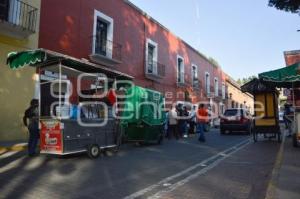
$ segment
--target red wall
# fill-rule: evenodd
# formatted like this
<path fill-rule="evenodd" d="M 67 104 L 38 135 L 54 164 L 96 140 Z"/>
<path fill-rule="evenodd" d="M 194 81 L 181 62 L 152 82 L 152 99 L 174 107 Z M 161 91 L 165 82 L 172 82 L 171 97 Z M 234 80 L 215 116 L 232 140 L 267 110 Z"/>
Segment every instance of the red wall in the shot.
<path fill-rule="evenodd" d="M 94 17 L 94 10 L 98 10 L 114 19 L 114 42 L 118 43 L 122 45 L 122 64 L 113 67 L 113 68 L 131 75 L 135 77 L 134 81 L 138 85 L 145 87 L 149 87 L 162 92 L 173 92 L 175 95 L 173 100 L 183 100 L 183 95 L 180 97 L 176 97 L 176 91 L 183 91 L 188 90 L 197 97 L 195 101 L 204 98 L 203 89 L 193 93 L 190 87 L 191 79 L 191 63 L 198 65 L 198 75 L 204 87 L 204 82 L 205 72 L 209 72 L 211 77 L 211 86 L 213 86 L 214 77 L 218 77 L 219 81 L 219 89 L 222 89 L 222 82 L 225 82 L 225 74 L 218 68 L 214 67 L 209 62 L 171 33 L 157 24 L 145 17 L 136 9 L 126 3 L 122 0 L 62 0 L 43 0 L 41 8 L 40 36 L 39 47 L 48 49 L 59 52 L 79 58 L 88 58 L 92 51 L 92 40 Z M 158 82 L 151 81 L 145 78 L 144 64 L 145 62 L 145 49 L 146 37 L 158 43 L 158 62 L 166 66 L 166 77 Z M 176 66 L 177 54 L 184 57 L 185 65 L 185 82 L 190 84 L 183 88 L 178 88 L 176 82 Z"/>

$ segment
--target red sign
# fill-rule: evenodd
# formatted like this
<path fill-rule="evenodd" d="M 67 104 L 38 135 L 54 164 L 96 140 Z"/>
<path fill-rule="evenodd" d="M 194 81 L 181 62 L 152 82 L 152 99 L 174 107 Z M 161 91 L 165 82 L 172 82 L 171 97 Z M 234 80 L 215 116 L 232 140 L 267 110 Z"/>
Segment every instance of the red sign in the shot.
<path fill-rule="evenodd" d="M 53 120 L 44 120 L 40 121 L 41 125 L 40 142 L 41 152 L 50 153 L 56 153 L 60 154 L 63 152 L 62 143 L 62 134 L 61 125 L 59 121 Z"/>

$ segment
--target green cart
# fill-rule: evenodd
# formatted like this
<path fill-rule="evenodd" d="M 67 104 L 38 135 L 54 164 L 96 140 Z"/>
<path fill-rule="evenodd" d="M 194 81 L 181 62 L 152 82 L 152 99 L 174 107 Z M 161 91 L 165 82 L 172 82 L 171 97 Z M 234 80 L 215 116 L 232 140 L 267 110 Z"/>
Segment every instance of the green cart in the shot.
<path fill-rule="evenodd" d="M 125 139 L 127 142 L 148 143 L 154 143 L 161 144 L 163 140 L 165 118 L 164 105 L 164 99 L 163 95 L 159 92 L 152 90 L 136 86 L 133 86 L 127 90 L 122 113 L 122 120 L 121 124 L 124 131 Z"/>

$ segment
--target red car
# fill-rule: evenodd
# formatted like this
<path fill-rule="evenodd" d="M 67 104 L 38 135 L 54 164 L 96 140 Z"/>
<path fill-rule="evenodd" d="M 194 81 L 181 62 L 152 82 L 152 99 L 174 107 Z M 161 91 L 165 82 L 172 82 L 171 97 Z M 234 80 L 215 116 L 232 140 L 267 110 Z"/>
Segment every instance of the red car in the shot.
<path fill-rule="evenodd" d="M 220 123 L 220 133 L 222 134 L 234 132 L 244 132 L 248 134 L 252 133 L 251 132 L 253 121 L 252 117 L 249 111 L 245 109 L 239 108 L 235 108 L 231 109 L 227 109 L 224 114 L 225 115 L 221 116 Z"/>

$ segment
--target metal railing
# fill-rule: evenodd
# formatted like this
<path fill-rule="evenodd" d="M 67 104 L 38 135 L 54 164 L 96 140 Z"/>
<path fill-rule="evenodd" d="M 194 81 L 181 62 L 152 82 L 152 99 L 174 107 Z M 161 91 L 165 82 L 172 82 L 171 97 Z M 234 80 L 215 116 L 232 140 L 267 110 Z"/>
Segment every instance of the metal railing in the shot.
<path fill-rule="evenodd" d="M 165 65 L 162 64 L 156 61 L 150 60 L 148 60 L 146 64 L 147 64 L 146 69 L 146 74 L 148 75 L 152 75 L 160 77 L 165 77 L 165 72 L 166 68 Z"/>
<path fill-rule="evenodd" d="M 5 5 L 5 9 L 2 8 L 1 12 L 3 12 L 1 15 L 0 20 L 6 21 L 12 24 L 20 27 L 24 29 L 29 31 L 34 32 L 36 31 L 36 27 L 37 19 L 38 9 L 30 5 L 19 0 L 12 0 L 7 2 L 8 5 Z"/>
<path fill-rule="evenodd" d="M 112 59 L 119 61 L 123 60 L 122 59 L 122 45 L 112 41 L 108 40 L 107 39 L 103 40 L 98 36 L 92 36 L 92 38 L 94 45 L 94 54 L 99 55 Z"/>
<path fill-rule="evenodd" d="M 199 79 L 197 78 L 195 79 L 193 79 L 192 82 L 192 87 L 196 89 L 200 89 L 200 84 L 201 86 Z"/>

